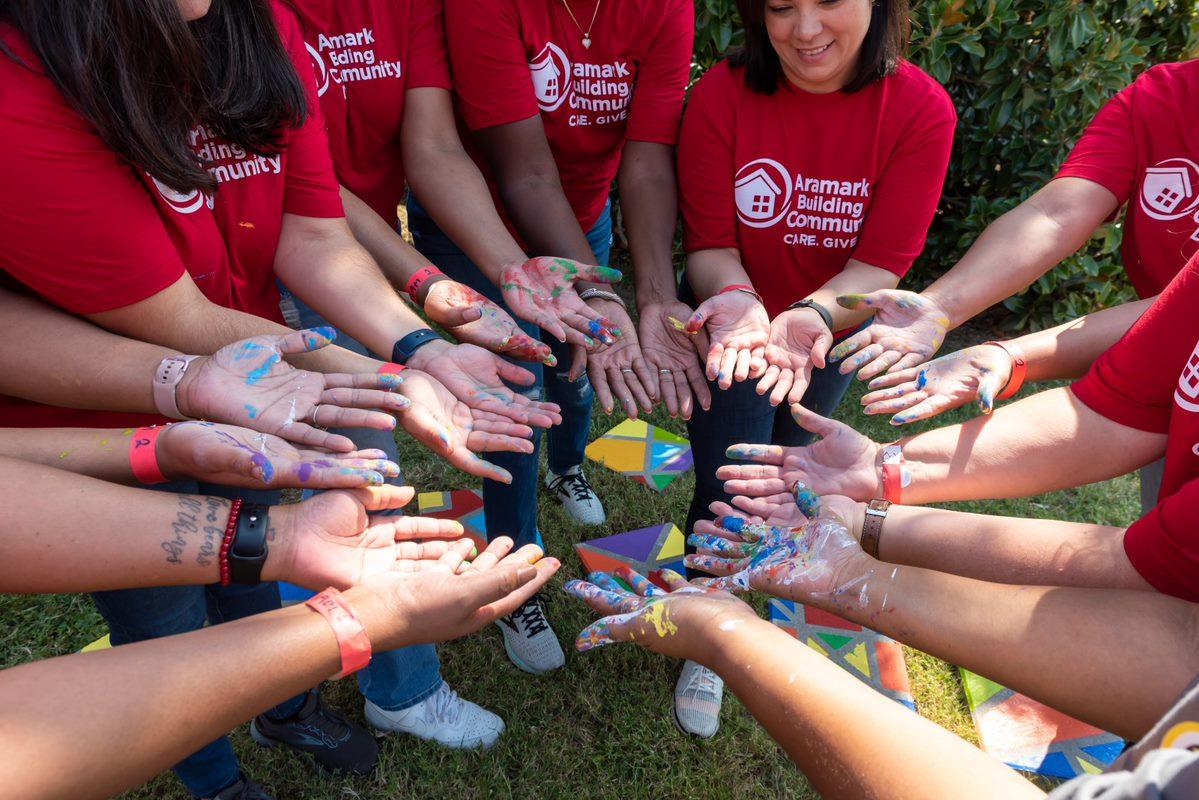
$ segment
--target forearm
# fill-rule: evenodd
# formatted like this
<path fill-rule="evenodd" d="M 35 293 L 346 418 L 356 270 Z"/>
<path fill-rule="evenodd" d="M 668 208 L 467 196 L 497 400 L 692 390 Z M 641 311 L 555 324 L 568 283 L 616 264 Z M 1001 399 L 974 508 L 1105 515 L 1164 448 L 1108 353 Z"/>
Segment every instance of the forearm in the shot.
<path fill-rule="evenodd" d="M 1065 387 L 1034 395 L 960 425 L 941 428 L 900 440 L 912 479 L 901 495 L 905 504 L 921 504 L 944 501 L 1027 496 L 1103 480 L 1130 472 L 1160 457 L 1164 453 L 1166 436 L 1132 429 L 1106 419 L 1084 405 Z"/>
<path fill-rule="evenodd" d="M 1153 591 L 1152 587 L 1134 570 L 1123 550 L 1124 528 L 1088 523 L 1016 518 L 892 504 L 888 512 L 879 541 L 879 557 L 886 563 L 918 567 L 998 583 L 1025 585 L 1091 587 Z M 859 504 L 854 524 L 859 537 L 865 507 Z"/>
<path fill-rule="evenodd" d="M 1027 380 L 1032 381 L 1078 378 L 1085 374 L 1100 355 L 1119 340 L 1157 298 L 1153 297 L 1105 309 L 1047 330 L 1032 333 L 1012 340 L 1023 352 L 1027 361 Z"/>
<path fill-rule="evenodd" d="M 849 294 L 866 293 L 882 289 L 894 289 L 898 284 L 899 276 L 892 272 L 850 259 L 845 268 L 834 276 L 814 292 L 809 293 L 806 297 L 819 303 L 828 310 L 833 319 L 833 332 L 846 330 L 857 326 L 872 314 L 868 306 L 857 310 L 844 308 L 836 302 L 836 297 Z M 805 298 L 793 298 L 799 300 Z"/>
<path fill-rule="evenodd" d="M 563 257 L 586 263 L 594 263 L 595 256 L 563 192 L 555 170 L 553 175 L 533 174 L 501 183 L 499 191 L 508 215 L 526 243 L 530 254 Z"/>
<path fill-rule="evenodd" d="M 1067 178 L 1052 181 L 1037 193 L 989 225 L 958 263 L 925 290 L 923 295 L 938 304 L 949 316 L 951 327 L 956 327 L 992 305 L 1022 290 L 1084 244 L 1096 228 L 1118 205 L 1115 196 L 1097 184 L 1082 179 Z"/>
<path fill-rule="evenodd" d="M 743 284 L 752 285 L 748 275 L 742 264 L 739 251 L 734 248 L 720 248 L 695 251 L 688 255 L 686 265 L 686 274 L 687 280 L 697 300 L 702 301 L 713 296 L 726 286 L 733 284 Z"/>
<path fill-rule="evenodd" d="M 369 255 L 355 240 L 343 223 L 337 220 L 316 220 L 285 215 L 279 250 L 276 259 L 276 272 L 289 289 L 339 329 L 363 344 L 373 352 L 385 355 L 390 353 L 395 342 L 411 332 L 427 326 L 388 283 Z"/>
<path fill-rule="evenodd" d="M 784 749 L 822 797 L 831 798 L 997 798 L 1041 797 L 1042 793 L 1011 770 L 931 722 L 884 697 L 781 630 L 765 622 L 737 627 L 721 636 L 710 663 L 758 721 Z"/>
<path fill-rule="evenodd" d="M 1199 669 L 1199 650 L 1193 633 L 1199 616 L 1193 604 L 1153 592 L 1065 587 L 1008 586 L 912 567 L 897 567 L 862 557 L 849 590 L 813 597 L 808 602 L 872 628 L 955 665 L 965 667 L 1090 724 L 1133 740 L 1140 737 L 1163 715 Z"/>
<path fill-rule="evenodd" d="M 429 264 L 429 260 L 425 258 L 402 238 L 395 228 L 377 214 L 374 210 L 342 185 L 341 198 L 346 214 L 346 220 L 354 237 L 376 263 L 386 280 L 398 290 L 404 290 L 412 276 L 418 271 Z"/>
<path fill-rule="evenodd" d="M 632 141 L 625 144 L 618 180 L 622 213 L 632 259 L 638 308 L 676 301 L 678 296 L 672 249 L 678 213 L 677 188 L 674 161 L 674 148 L 668 145 Z"/>
<path fill-rule="evenodd" d="M 26 798 L 111 797 L 148 779 L 216 737 L 291 696 L 308 689 L 340 669 L 338 642 L 324 618 L 302 604 L 185 634 L 84 654 L 77 654 L 19 666 L 0 673 L 0 737 L 7 743 L 0 757 L 0 778 L 14 795 Z"/>

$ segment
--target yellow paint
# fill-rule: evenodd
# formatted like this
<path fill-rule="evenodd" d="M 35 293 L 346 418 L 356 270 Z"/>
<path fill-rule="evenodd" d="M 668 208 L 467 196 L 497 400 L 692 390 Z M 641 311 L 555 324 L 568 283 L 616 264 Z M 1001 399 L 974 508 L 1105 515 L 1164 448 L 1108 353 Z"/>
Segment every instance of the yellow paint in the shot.
<path fill-rule="evenodd" d="M 60 460 L 67 458 L 70 454 L 70 451 L 61 451 L 58 456 Z"/>
<path fill-rule="evenodd" d="M 825 656 L 829 654 L 814 638 L 809 638 L 807 641 L 808 646 Z"/>
<path fill-rule="evenodd" d="M 606 438 L 600 438 L 588 445 L 585 451 L 588 457 L 603 464 L 614 471 L 621 472 L 643 470 L 645 463 L 645 454 L 646 450 L 644 441 L 615 440 Z"/>
<path fill-rule="evenodd" d="M 657 555 L 658 560 L 665 560 L 679 557 L 685 554 L 685 539 L 682 533 L 675 525 L 671 524 L 671 528 L 667 535 L 665 542 L 663 546 Z"/>
<path fill-rule="evenodd" d="M 846 660 L 863 674 L 868 677 L 871 675 L 869 665 L 868 657 L 865 643 L 859 643 L 853 650 L 845 656 Z"/>
<path fill-rule="evenodd" d="M 1076 759 L 1077 763 L 1081 766 L 1084 771 L 1089 774 L 1099 774 L 1105 771 L 1103 767 L 1092 764 L 1084 759 Z"/>
<path fill-rule="evenodd" d="M 91 652 L 111 648 L 110 637 L 106 633 L 103 637 L 85 646 L 80 652 Z"/>
<path fill-rule="evenodd" d="M 678 627 L 670 620 L 668 615 L 667 604 L 663 602 L 651 604 L 646 611 L 643 618 L 653 624 L 660 639 L 678 632 Z"/>
<path fill-rule="evenodd" d="M 446 493 L 442 492 L 422 492 L 417 495 L 418 512 L 424 513 L 432 509 L 440 510 L 447 505 L 447 501 L 445 497 Z"/>

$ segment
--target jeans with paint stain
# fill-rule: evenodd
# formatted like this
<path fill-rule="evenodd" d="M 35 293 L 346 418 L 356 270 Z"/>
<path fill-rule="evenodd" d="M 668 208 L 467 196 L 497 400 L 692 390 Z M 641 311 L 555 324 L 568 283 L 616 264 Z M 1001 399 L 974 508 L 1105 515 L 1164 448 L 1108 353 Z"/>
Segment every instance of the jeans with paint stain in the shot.
<path fill-rule="evenodd" d="M 111 644 L 115 646 L 199 630 L 207 622 L 213 625 L 280 608 L 279 586 L 272 581 L 250 585 L 171 586 L 95 592 L 90 596 L 109 628 Z M 238 779 L 239 764 L 229 739 L 222 736 L 176 764 L 172 769 L 190 793 L 198 797 L 212 796 Z M 272 505 L 280 503 L 281 492 L 228 487 L 193 481 L 178 481 L 150 487 L 156 490 L 180 494 L 200 494 Z M 305 698 L 301 694 L 285 701 L 266 713 L 273 718 L 282 719 L 299 710 Z M 223 533 L 225 519 L 218 523 Z M 178 702 L 187 702 L 187 697 L 179 697 Z"/>
<path fill-rule="evenodd" d="M 547 335 L 545 340 L 559 363 L 551 369 L 541 364 L 507 359 L 535 374 L 536 382 L 530 387 L 509 386 L 534 399 L 545 399 L 561 406 L 563 422 L 546 433 L 548 467 L 558 475 L 582 463 L 589 435 L 594 393 L 586 374 L 574 382 L 568 376 L 571 359 L 570 347 Z M 507 535 L 514 539 L 517 547 L 530 543 L 542 544 L 537 524 L 537 506 L 541 431 L 535 430 L 533 454 L 489 453 L 485 458 L 513 474 L 511 485 L 485 479 L 483 491 L 485 524 L 489 537 Z M 474 289 L 511 314 L 499 290 L 433 220 L 410 194 L 407 206 L 409 227 L 418 250 L 451 278 Z M 597 265 L 607 266 L 610 255 L 612 230 L 609 202 L 587 236 Z M 540 328 L 513 315 L 521 329 L 535 339 L 542 340 Z"/>
<path fill-rule="evenodd" d="M 378 707 L 391 711 L 401 710 L 417 704 L 434 694 L 442 684 L 439 659 L 434 644 L 422 644 L 374 654 L 368 666 L 357 673 L 360 692 Z M 376 449 L 384 451 L 390 460 L 399 463 L 399 454 L 394 431 L 360 428 L 334 428 L 330 431 L 350 438 L 359 449 Z M 281 306 L 285 321 L 293 328 L 302 329 L 326 326 L 334 327 L 314 310 L 280 284 Z M 390 360 L 390 356 L 374 356 L 361 344 L 338 329 L 334 344 L 363 355 Z M 402 473 L 398 477 L 387 479 L 387 483 L 397 486 L 406 485 Z M 402 509 L 375 512 L 383 516 L 404 514 Z M 304 490 L 305 499 L 323 490 Z"/>

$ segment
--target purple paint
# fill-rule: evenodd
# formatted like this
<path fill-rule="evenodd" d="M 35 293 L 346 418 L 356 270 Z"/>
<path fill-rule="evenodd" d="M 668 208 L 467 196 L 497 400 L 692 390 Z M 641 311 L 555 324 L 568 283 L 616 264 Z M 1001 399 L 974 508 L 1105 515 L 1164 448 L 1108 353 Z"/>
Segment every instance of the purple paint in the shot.
<path fill-rule="evenodd" d="M 311 476 L 313 469 L 313 465 L 307 462 L 303 462 L 298 469 L 298 476 L 301 482 L 307 482 Z"/>
<path fill-rule="evenodd" d="M 275 470 L 269 459 L 263 453 L 254 453 L 251 459 L 252 463 L 259 467 L 261 471 L 264 483 L 268 483 L 274 478 Z"/>

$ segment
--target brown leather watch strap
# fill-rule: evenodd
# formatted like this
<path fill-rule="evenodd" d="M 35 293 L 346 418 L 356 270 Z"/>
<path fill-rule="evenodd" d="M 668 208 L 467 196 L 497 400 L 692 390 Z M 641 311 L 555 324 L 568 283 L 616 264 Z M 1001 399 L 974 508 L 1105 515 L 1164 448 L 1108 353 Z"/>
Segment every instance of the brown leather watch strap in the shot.
<path fill-rule="evenodd" d="M 879 559 L 879 547 L 884 521 L 891 504 L 888 500 L 874 499 L 869 502 L 865 514 L 860 542 L 863 551 L 875 559 Z"/>

